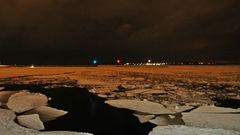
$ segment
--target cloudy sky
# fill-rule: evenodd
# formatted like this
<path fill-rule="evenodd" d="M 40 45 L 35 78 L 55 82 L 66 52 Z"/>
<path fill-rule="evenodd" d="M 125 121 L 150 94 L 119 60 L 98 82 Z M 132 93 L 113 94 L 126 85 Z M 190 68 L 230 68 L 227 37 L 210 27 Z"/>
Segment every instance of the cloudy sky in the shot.
<path fill-rule="evenodd" d="M 137 60 L 153 59 L 157 60 L 166 59 L 170 61 L 194 60 L 240 61 L 240 1 L 238 0 L 0 0 L 0 61 L 7 63 L 13 63 L 26 64 L 30 63 L 43 64 L 77 64 L 88 60 L 94 57 L 104 62 L 110 62 L 116 58 L 121 58 L 126 61 Z"/>

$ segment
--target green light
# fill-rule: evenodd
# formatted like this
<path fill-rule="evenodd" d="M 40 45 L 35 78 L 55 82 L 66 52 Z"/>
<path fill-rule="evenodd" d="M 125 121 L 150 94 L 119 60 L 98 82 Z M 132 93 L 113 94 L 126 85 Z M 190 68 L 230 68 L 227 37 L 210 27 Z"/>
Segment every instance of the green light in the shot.
<path fill-rule="evenodd" d="M 97 60 L 93 60 L 93 64 L 97 64 Z"/>

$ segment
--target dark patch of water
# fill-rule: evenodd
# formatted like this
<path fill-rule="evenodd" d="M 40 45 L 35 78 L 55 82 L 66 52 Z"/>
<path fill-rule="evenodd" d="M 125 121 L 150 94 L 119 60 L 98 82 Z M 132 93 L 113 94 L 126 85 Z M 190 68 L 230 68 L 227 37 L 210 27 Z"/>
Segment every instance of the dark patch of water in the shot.
<path fill-rule="evenodd" d="M 240 108 L 240 100 L 231 98 L 219 98 L 217 97 L 212 100 L 216 102 L 215 105 L 219 107 L 223 107 L 234 108 L 235 109 Z"/>

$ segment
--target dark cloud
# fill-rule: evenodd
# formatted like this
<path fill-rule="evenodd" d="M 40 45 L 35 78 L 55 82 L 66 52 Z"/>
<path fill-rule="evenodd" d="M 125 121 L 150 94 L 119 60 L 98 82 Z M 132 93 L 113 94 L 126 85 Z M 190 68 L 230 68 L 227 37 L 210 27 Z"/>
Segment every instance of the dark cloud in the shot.
<path fill-rule="evenodd" d="M 239 0 L 201 0 L 197 1 L 187 0 L 171 0 L 171 1 L 157 0 L 80 0 L 0 0 L 0 56 L 3 61 L 20 62 L 31 62 L 35 60 L 44 62 L 46 57 L 50 57 L 49 62 L 56 61 L 74 61 L 80 59 L 87 59 L 93 56 L 108 60 L 115 57 L 121 57 L 129 59 L 139 59 L 147 57 L 156 58 L 163 58 L 175 60 L 182 59 L 193 59 L 231 60 L 236 61 L 240 60 L 239 51 L 240 16 L 239 12 L 240 4 Z"/>

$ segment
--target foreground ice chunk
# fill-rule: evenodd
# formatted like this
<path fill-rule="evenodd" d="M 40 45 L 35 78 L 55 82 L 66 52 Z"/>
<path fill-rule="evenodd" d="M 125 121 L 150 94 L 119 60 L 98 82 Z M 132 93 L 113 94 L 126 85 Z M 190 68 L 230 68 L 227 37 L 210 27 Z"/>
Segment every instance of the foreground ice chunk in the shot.
<path fill-rule="evenodd" d="M 203 128 L 192 127 L 184 126 L 159 126 L 155 128 L 148 134 L 150 135 L 239 135 L 240 133 L 240 132 L 236 131 L 220 129 Z"/>
<path fill-rule="evenodd" d="M 17 119 L 20 125 L 25 126 L 25 127 L 37 130 L 44 130 L 45 128 L 42 121 L 40 119 L 38 114 L 31 114 L 29 115 L 21 115 L 17 117 Z"/>
<path fill-rule="evenodd" d="M 11 95 L 10 97 L 7 104 L 8 108 L 14 111 L 14 112 L 21 113 L 38 107 L 43 106 L 48 104 L 48 100 L 47 96 L 42 94 L 36 93 L 32 93 L 24 91 Z"/>
<path fill-rule="evenodd" d="M 57 109 L 46 106 L 43 106 L 36 108 L 24 114 L 37 114 L 39 115 L 41 120 L 44 122 L 45 122 L 57 119 L 57 118 L 62 116 L 68 113 L 67 111 Z"/>
<path fill-rule="evenodd" d="M 143 113 L 150 114 L 158 115 L 163 114 L 172 114 L 176 113 L 164 107 L 163 105 L 156 103 L 148 101 L 132 100 L 128 100 L 122 99 L 124 100 L 112 100 L 106 101 L 104 102 L 112 106 L 120 108 L 124 108 L 132 110 Z"/>

